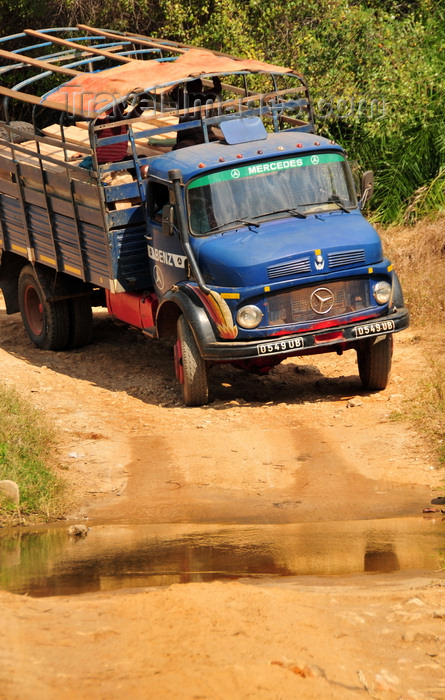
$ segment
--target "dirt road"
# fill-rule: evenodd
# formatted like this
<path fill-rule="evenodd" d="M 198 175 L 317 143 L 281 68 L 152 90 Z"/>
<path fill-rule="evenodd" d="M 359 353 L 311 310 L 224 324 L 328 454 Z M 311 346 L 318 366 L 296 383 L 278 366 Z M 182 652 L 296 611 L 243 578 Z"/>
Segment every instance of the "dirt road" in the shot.
<path fill-rule="evenodd" d="M 3 382 L 16 387 L 51 417 L 60 433 L 60 451 L 72 495 L 68 516 L 75 521 L 129 523 L 286 523 L 381 518 L 418 514 L 442 493 L 443 476 L 423 439 L 405 423 L 391 419 L 426 368 L 422 336 L 409 331 L 397 337 L 391 382 L 384 392 L 368 395 L 361 390 L 354 353 L 287 361 L 264 378 L 221 367 L 213 368 L 210 377 L 212 402 L 204 408 L 182 408 L 174 376 L 171 347 L 145 339 L 137 331 L 120 326 L 101 313 L 96 314 L 94 340 L 89 347 L 67 353 L 40 352 L 27 340 L 18 316 L 8 317 L 0 306 L 0 358 Z M 165 590 L 32 600 L 1 593 L 3 624 L 0 628 L 0 699 L 143 698 L 333 698 L 372 697 L 417 700 L 427 697 L 445 698 L 444 612 L 440 576 L 437 581 L 374 577 L 370 579 L 302 579 L 285 586 L 248 587 L 239 583 L 173 586 Z"/>

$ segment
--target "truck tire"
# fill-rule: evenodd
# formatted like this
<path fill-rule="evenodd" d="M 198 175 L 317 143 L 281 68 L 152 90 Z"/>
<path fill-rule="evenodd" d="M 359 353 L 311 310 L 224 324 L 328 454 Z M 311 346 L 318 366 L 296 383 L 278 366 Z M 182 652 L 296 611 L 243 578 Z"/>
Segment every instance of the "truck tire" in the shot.
<path fill-rule="evenodd" d="M 190 326 L 182 314 L 178 319 L 177 324 L 177 342 L 175 348 L 175 363 L 176 375 L 181 384 L 183 400 L 186 406 L 198 406 L 205 405 L 208 401 L 207 365 L 201 356 Z"/>
<path fill-rule="evenodd" d="M 18 289 L 19 307 L 26 332 L 34 344 L 41 349 L 50 350 L 61 350 L 67 346 L 69 338 L 69 314 L 68 305 L 65 300 L 51 303 L 47 301 L 32 266 L 27 265 L 22 268 L 19 278 Z"/>
<path fill-rule="evenodd" d="M 360 378 L 364 388 L 372 390 L 384 390 L 388 384 L 391 368 L 393 349 L 393 335 L 387 335 L 374 338 L 370 338 L 363 341 L 361 346 L 357 350 L 357 358 Z"/>
<path fill-rule="evenodd" d="M 93 319 L 91 301 L 89 297 L 76 297 L 68 300 L 69 322 L 69 338 L 67 348 L 78 348 L 88 344 L 91 341 L 93 329 Z"/>

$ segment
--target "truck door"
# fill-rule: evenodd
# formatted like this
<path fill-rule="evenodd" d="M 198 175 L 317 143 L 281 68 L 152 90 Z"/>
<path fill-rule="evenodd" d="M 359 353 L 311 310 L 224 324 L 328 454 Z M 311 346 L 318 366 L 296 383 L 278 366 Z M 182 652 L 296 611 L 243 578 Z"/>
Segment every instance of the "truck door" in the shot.
<path fill-rule="evenodd" d="M 172 192 L 166 185 L 149 180 L 148 187 L 147 207 L 148 225 L 148 253 L 152 277 L 157 295 L 161 297 L 175 284 L 187 278 L 186 265 L 186 258 L 180 241 L 174 213 Z"/>

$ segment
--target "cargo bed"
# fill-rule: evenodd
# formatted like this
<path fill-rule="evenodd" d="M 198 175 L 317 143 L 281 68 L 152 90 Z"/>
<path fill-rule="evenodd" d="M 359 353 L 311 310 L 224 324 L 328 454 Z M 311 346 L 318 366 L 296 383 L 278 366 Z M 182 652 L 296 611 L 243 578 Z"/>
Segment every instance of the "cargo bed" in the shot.
<path fill-rule="evenodd" d="M 129 147 L 129 160 L 116 164 L 107 174 L 105 166 L 100 173 L 79 167 L 82 158 L 92 153 L 87 121 L 63 128 L 60 124 L 52 124 L 42 130 L 42 136 L 31 135 L 30 139 L 16 143 L 0 139 L 0 248 L 16 253 L 92 284 L 115 291 L 137 285 L 142 287 L 149 284 L 146 250 L 144 216 L 145 184 L 134 175 L 134 161 Z M 149 121 L 149 114 L 145 119 L 130 125 L 137 155 L 141 165 L 148 159 L 171 149 L 161 144 L 170 140 L 171 134 L 167 131 L 156 138 L 157 145 L 150 145 L 146 130 L 177 123 L 177 118 L 167 116 Z M 9 130 L 11 138 L 18 137 L 12 125 Z"/>

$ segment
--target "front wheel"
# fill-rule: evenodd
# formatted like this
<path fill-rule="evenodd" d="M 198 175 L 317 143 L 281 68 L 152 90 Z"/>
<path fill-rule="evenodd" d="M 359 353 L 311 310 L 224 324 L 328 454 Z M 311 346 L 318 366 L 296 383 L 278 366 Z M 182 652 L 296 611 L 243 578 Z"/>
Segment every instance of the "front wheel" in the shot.
<path fill-rule="evenodd" d="M 68 305 L 65 300 L 54 302 L 47 301 L 36 274 L 31 265 L 26 265 L 22 269 L 19 279 L 18 288 L 19 307 L 26 332 L 34 344 L 41 349 L 50 350 L 60 350 L 66 348 L 69 338 L 69 314 Z"/>
<path fill-rule="evenodd" d="M 391 369 L 393 349 L 393 335 L 389 335 L 363 340 L 357 351 L 357 356 L 360 379 L 365 389 L 374 390 L 381 390 L 385 389 L 388 383 Z"/>
<path fill-rule="evenodd" d="M 177 341 L 175 347 L 175 363 L 176 375 L 182 386 L 182 394 L 184 402 L 186 406 L 198 406 L 205 405 L 208 401 L 207 365 L 201 356 L 192 331 L 186 320 L 182 314 L 178 319 L 177 324 Z"/>

